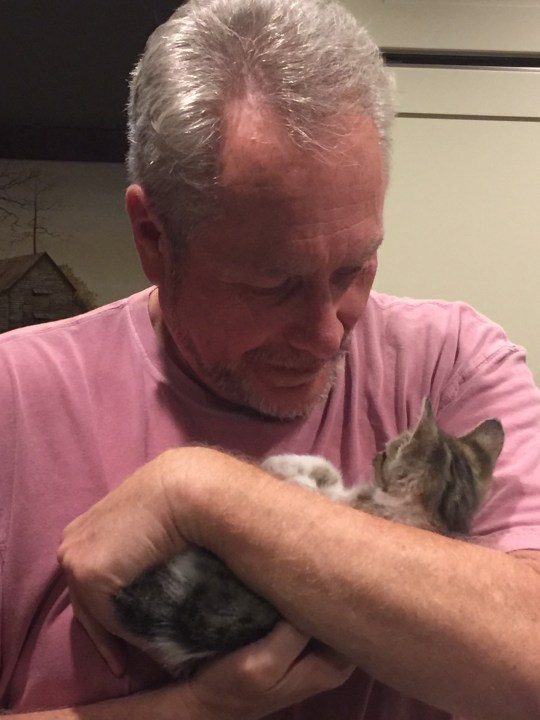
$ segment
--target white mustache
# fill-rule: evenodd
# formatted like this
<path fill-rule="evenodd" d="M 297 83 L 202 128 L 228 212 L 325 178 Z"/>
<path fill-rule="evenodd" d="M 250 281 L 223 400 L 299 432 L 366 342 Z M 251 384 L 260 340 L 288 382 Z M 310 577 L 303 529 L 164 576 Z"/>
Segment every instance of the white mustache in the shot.
<path fill-rule="evenodd" d="M 311 372 L 315 372 L 328 364 L 332 364 L 340 360 L 348 353 L 350 346 L 350 335 L 347 335 L 342 341 L 340 349 L 332 356 L 321 362 L 321 361 L 305 354 L 297 354 L 293 351 L 281 350 L 266 350 L 263 348 L 258 348 L 247 353 L 247 357 L 257 364 L 261 364 L 279 369 L 303 371 L 307 373 Z"/>

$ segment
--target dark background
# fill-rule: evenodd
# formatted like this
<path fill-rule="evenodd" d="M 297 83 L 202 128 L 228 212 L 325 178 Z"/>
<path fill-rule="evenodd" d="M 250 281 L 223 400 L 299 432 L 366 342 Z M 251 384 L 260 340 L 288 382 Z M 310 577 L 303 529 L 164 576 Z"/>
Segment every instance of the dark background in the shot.
<path fill-rule="evenodd" d="M 0 158 L 9 159 L 123 161 L 126 149 L 125 130 L 129 73 L 143 50 L 148 35 L 172 13 L 183 0 L 0 0 Z M 389 64 L 540 67 L 540 54 L 526 56 L 469 54 L 446 51 L 416 51 L 386 48 L 384 53 Z"/>
<path fill-rule="evenodd" d="M 125 109 L 130 71 L 142 52 L 148 35 L 180 4 L 182 0 L 0 0 L 0 157 L 13 159 L 122 161 L 125 153 Z"/>

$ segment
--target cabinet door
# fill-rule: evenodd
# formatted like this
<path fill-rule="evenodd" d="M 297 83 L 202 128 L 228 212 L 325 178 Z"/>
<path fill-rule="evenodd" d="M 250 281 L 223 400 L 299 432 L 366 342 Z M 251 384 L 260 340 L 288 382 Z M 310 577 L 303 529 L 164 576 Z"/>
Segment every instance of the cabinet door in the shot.
<path fill-rule="evenodd" d="M 495 52 L 540 53 L 540 0 L 343 0 L 344 4 L 366 25 L 379 45 L 385 48 L 406 48 Z"/>
<path fill-rule="evenodd" d="M 540 72 L 484 70 L 403 68 L 397 71 L 400 116 L 396 120 L 392 168 L 385 213 L 385 240 L 381 250 L 376 289 L 393 294 L 467 301 L 503 326 L 513 341 L 527 347 L 530 366 L 540 386 Z"/>

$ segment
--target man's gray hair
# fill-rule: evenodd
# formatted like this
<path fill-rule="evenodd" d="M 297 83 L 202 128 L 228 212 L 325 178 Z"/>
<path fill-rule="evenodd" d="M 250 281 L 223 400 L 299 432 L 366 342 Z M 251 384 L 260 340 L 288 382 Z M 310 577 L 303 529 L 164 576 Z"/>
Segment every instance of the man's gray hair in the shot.
<path fill-rule="evenodd" d="M 340 134 L 337 113 L 367 113 L 375 122 L 388 166 L 390 124 L 393 114 L 392 83 L 376 45 L 354 17 L 335 0 L 189 0 L 149 37 L 144 54 L 133 71 L 128 111 L 130 147 L 127 160 L 129 179 L 143 187 L 173 246 L 180 250 L 198 221 L 212 219 L 219 193 L 220 146 L 228 104 L 255 92 L 265 107 L 280 120 L 293 143 L 323 154 Z"/>

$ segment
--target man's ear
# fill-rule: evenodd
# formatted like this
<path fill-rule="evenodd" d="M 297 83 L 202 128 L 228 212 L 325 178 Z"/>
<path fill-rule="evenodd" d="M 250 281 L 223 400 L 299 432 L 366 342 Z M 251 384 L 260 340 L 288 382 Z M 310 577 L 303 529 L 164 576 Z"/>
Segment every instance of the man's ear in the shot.
<path fill-rule="evenodd" d="M 140 185 L 132 184 L 127 188 L 125 198 L 126 210 L 130 220 L 135 243 L 143 271 L 150 282 L 158 286 L 162 284 L 166 260 L 165 256 L 166 238 L 163 226 L 150 206 L 144 190 Z"/>

